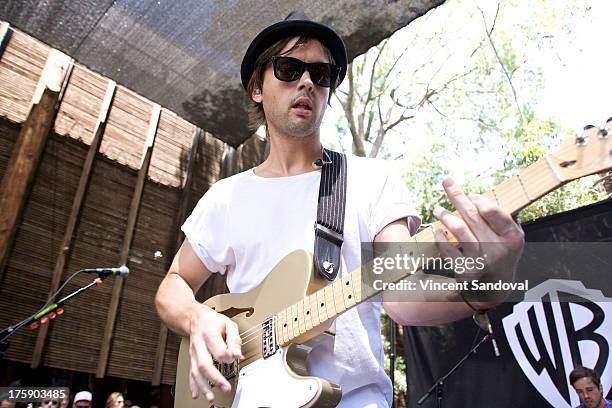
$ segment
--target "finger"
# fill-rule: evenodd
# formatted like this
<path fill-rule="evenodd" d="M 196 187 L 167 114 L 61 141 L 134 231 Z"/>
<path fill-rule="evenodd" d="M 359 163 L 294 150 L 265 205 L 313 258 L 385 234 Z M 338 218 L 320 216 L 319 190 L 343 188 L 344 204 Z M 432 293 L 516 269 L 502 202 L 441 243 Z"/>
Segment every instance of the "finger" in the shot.
<path fill-rule="evenodd" d="M 499 236 L 503 236 L 515 234 L 519 234 L 522 230 L 509 214 L 504 211 L 491 200 L 479 195 L 472 195 L 470 198 L 478 210 L 480 214 L 494 232 Z"/>
<path fill-rule="evenodd" d="M 231 360 L 227 362 L 230 362 L 243 358 L 241 351 L 242 340 L 240 336 L 238 325 L 234 322 L 232 320 L 228 319 L 226 323 L 225 334 L 226 332 L 226 337 L 227 351 L 230 355 Z"/>
<path fill-rule="evenodd" d="M 433 214 L 459 242 L 463 243 L 468 242 L 478 242 L 475 236 L 464 220 L 447 210 L 443 208 L 439 207 L 434 210 Z"/>
<path fill-rule="evenodd" d="M 189 383 L 192 394 L 192 399 L 196 399 L 201 394 L 211 403 L 214 399 L 214 395 L 207 380 L 196 372 L 191 371 L 189 377 Z"/>
<path fill-rule="evenodd" d="M 224 326 L 217 330 L 209 330 L 205 335 L 205 339 L 206 345 L 210 353 L 217 361 L 222 362 L 228 363 L 234 361 L 233 355 L 228 351 L 228 345 L 224 339 L 223 336 L 226 330 Z M 220 325 L 225 325 L 225 322 L 219 322 Z"/>
<path fill-rule="evenodd" d="M 195 379 L 198 380 L 202 377 L 202 381 L 208 381 L 215 385 L 220 387 L 223 391 L 228 392 L 231 388 L 230 384 L 214 365 L 213 359 L 210 353 L 207 349 L 206 344 L 202 343 L 201 347 L 194 347 L 192 350 L 192 365 L 195 369 L 191 369 L 194 371 Z M 198 381 L 198 385 L 202 382 Z"/>
<path fill-rule="evenodd" d="M 478 232 L 474 229 L 478 227 L 482 219 L 477 208 L 474 204 L 463 192 L 458 184 L 450 177 L 446 177 L 442 183 L 444 189 L 450 201 L 457 210 L 462 218 L 468 225 L 471 228 L 476 232 Z"/>
<path fill-rule="evenodd" d="M 199 394 L 199 389 L 194 379 L 193 379 L 191 371 L 190 370 L 189 377 L 189 386 L 191 393 L 192 399 L 197 399 L 197 398 Z"/>
<path fill-rule="evenodd" d="M 437 228 L 434 231 L 435 241 L 440 253 L 440 256 L 444 258 L 455 258 L 461 256 L 460 251 L 451 244 L 447 239 L 443 231 Z"/>
<path fill-rule="evenodd" d="M 192 398 L 196 399 L 201 393 L 207 400 L 211 401 L 211 397 L 213 397 L 210 386 L 207 379 L 200 370 L 200 367 L 204 364 L 213 364 L 210 356 L 206 350 L 206 346 L 203 342 L 191 341 L 190 346 L 190 368 L 189 383 L 192 394 Z"/>

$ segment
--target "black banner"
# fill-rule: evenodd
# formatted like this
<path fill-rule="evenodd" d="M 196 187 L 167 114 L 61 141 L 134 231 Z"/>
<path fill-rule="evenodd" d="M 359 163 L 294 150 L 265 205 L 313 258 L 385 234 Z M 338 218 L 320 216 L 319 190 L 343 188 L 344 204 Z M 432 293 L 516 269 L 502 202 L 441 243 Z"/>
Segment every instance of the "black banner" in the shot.
<path fill-rule="evenodd" d="M 612 395 L 612 266 L 595 253 L 589 262 L 575 262 L 576 255 L 566 248 L 577 242 L 599 243 L 612 242 L 612 200 L 608 199 L 593 205 L 548 217 L 523 225 L 527 242 L 558 242 L 558 250 L 549 252 L 545 263 L 538 259 L 538 279 L 533 278 L 533 260 L 527 252 L 519 266 L 517 280 L 529 278 L 531 284 L 524 300 L 514 303 L 504 303 L 489 313 L 501 356 L 495 357 L 491 343 L 487 341 L 442 386 L 442 406 L 481 407 L 574 407 L 579 404 L 578 397 L 568 382 L 569 371 L 578 364 L 595 369 L 601 376 L 605 394 Z M 471 319 L 466 319 L 457 323 L 434 327 L 404 327 L 404 345 L 408 387 L 407 407 L 418 407 L 417 402 L 440 376 L 446 373 L 486 335 Z M 423 403 L 420 407 L 438 407 L 435 393 Z"/>

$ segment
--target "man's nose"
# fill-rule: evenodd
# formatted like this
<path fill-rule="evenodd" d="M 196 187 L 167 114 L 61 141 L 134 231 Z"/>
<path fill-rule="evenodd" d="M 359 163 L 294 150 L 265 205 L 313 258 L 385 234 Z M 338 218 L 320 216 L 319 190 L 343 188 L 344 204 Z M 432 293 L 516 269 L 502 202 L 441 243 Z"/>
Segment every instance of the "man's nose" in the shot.
<path fill-rule="evenodd" d="M 299 79 L 298 89 L 305 89 L 309 91 L 312 91 L 314 87 L 314 84 L 311 77 L 309 72 L 308 69 L 305 69 L 302 75 Z"/>

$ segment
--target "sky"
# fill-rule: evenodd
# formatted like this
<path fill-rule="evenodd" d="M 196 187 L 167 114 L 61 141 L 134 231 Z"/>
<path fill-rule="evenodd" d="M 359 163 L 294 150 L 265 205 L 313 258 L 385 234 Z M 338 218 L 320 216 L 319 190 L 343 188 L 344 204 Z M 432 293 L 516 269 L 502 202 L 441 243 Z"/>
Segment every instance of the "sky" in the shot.
<path fill-rule="evenodd" d="M 550 49 L 534 49 L 532 44 L 524 43 L 525 55 L 542 70 L 543 87 L 535 96 L 528 90 L 518 89 L 519 98 L 535 98 L 529 102 L 535 107 L 538 116 L 551 118 L 564 127 L 579 132 L 585 124 L 603 125 L 606 119 L 612 115 L 612 103 L 608 100 L 612 93 L 612 82 L 608 73 L 612 70 L 612 55 L 609 46 L 612 35 L 609 28 L 609 18 L 612 14 L 612 0 L 583 1 L 590 9 L 582 14 L 567 16 L 568 31 L 556 31 L 545 26 L 533 28 L 535 32 L 544 36 L 551 36 Z M 414 42 L 415 48 L 404 62 L 407 73 L 415 66 L 429 59 L 446 69 L 459 72 L 483 32 L 482 16 L 474 11 L 473 3 L 479 3 L 483 9 L 488 21 L 492 21 L 497 1 L 468 1 L 448 0 L 448 2 L 395 33 L 390 42 L 398 47 L 403 47 L 417 34 L 424 39 L 430 38 L 439 28 L 439 24 L 448 24 L 446 37 L 432 40 L 448 44 L 449 52 L 445 49 L 434 52 L 425 40 Z M 427 149 L 432 141 L 418 136 L 427 133 L 427 120 L 431 120 L 431 116 L 423 114 L 402 130 L 405 134 L 394 135 L 385 141 L 396 150 L 407 149 L 401 139 L 410 138 L 411 153 L 415 154 L 421 149 Z M 515 0 L 513 6 L 506 6 L 503 10 L 503 23 L 517 25 L 530 23 L 534 9 L 532 0 Z M 337 142 L 335 127 L 339 116 L 344 115 L 335 97 L 323 123 L 323 141 Z M 461 170 L 456 173 L 465 172 L 466 167 L 481 167 L 475 173 L 485 172 L 494 166 L 495 157 L 485 158 L 481 155 L 472 160 L 457 156 L 453 165 Z M 455 125 L 455 131 L 475 132 L 471 124 Z M 562 2 L 554 1 L 552 7 L 562 7 Z M 539 12 L 548 13 L 547 7 L 540 7 Z M 411 154 L 404 154 L 404 162 L 410 159 Z M 568 41 L 558 41 L 566 36 Z M 515 44 L 517 48 L 524 44 Z"/>
<path fill-rule="evenodd" d="M 608 0 L 592 1 L 592 19 L 585 20 L 572 31 L 576 37 L 576 44 L 568 50 L 567 59 L 562 63 L 556 63 L 552 61 L 548 64 L 546 75 L 547 85 L 539 106 L 542 111 L 558 117 L 566 126 L 579 129 L 586 124 L 602 125 L 605 120 L 612 116 L 612 79 L 610 74 L 612 70 L 612 53 L 610 45 L 612 38 L 612 32 L 610 28 L 610 17 L 612 17 L 612 1 Z"/>

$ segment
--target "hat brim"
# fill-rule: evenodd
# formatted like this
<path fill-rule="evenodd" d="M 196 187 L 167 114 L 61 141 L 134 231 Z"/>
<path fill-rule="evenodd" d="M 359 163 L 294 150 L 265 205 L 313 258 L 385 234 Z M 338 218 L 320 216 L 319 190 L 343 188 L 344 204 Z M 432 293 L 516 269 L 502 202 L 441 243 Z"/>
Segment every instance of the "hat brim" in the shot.
<path fill-rule="evenodd" d="M 268 27 L 259 33 L 251 43 L 244 56 L 241 66 L 241 80 L 244 88 L 246 89 L 249 81 L 255 69 L 255 62 L 261 53 L 278 41 L 282 39 L 297 36 L 303 36 L 317 39 L 329 50 L 334 59 L 335 64 L 341 68 L 338 77 L 338 84 L 343 80 L 346 74 L 347 64 L 347 58 L 346 49 L 343 41 L 334 30 L 326 25 L 307 20 L 286 20 L 274 24 Z"/>

